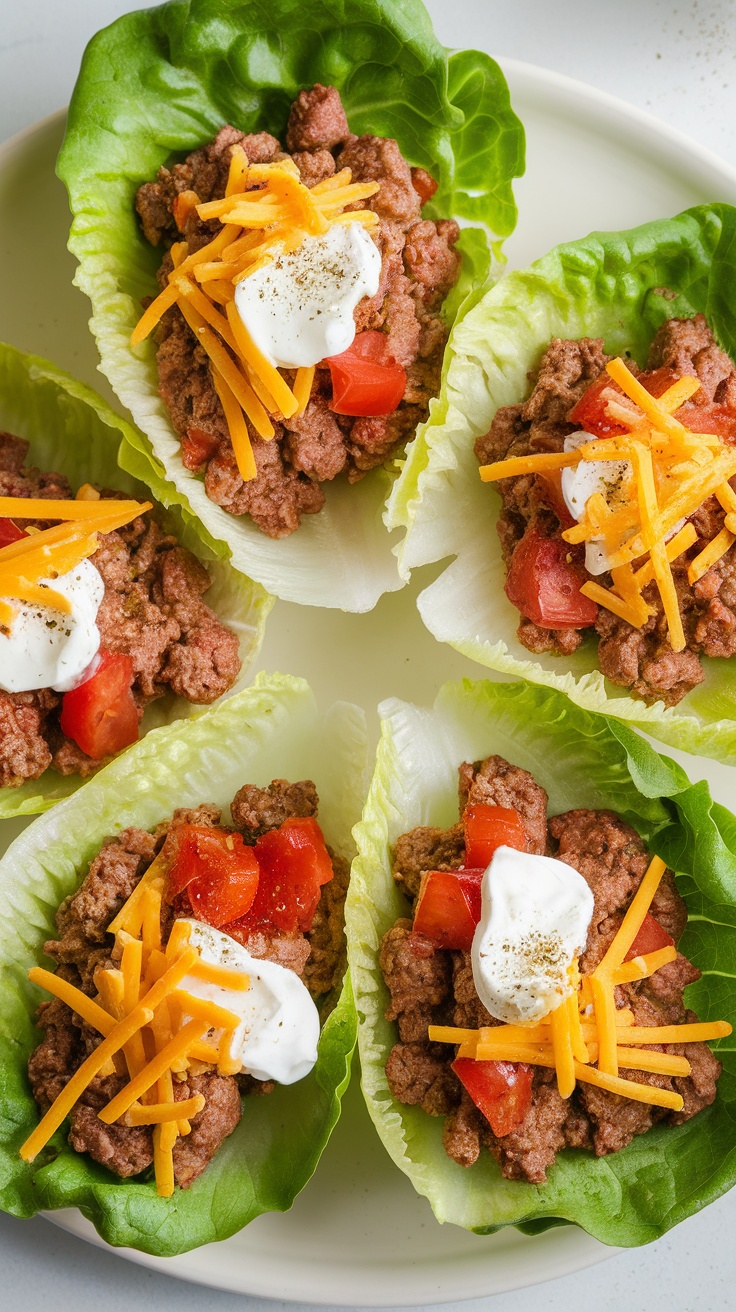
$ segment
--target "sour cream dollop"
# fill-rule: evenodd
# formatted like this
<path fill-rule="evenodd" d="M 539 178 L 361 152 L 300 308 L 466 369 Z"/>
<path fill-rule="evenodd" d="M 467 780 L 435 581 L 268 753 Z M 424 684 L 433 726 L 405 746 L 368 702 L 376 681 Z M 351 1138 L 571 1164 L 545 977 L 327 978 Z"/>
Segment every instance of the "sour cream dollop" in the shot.
<path fill-rule="evenodd" d="M 233 1056 L 242 1060 L 243 1070 L 261 1080 L 272 1079 L 283 1085 L 291 1084 L 305 1077 L 316 1063 L 320 1026 L 317 1009 L 306 987 L 295 972 L 274 962 L 254 958 L 242 945 L 225 933 L 197 920 L 187 919 L 190 930 L 189 944 L 198 949 L 202 960 L 248 975 L 251 987 L 244 991 L 236 991 L 187 975 L 178 988 L 239 1014 L 241 1020 L 234 1034 L 231 1050 Z"/>
<path fill-rule="evenodd" d="M 90 561 L 86 560 L 58 578 L 39 580 L 71 601 L 71 615 L 52 608 L 30 603 L 11 603 L 18 606 L 9 632 L 0 631 L 0 690 L 13 693 L 49 688 L 61 692 L 69 691 L 81 682 L 100 649 L 100 634 L 96 621 L 100 604 L 104 595 L 104 583 L 98 570 Z"/>
<path fill-rule="evenodd" d="M 482 914 L 474 936 L 471 954 L 474 983 L 481 1001 L 494 1018 L 510 1024 L 539 1022 L 572 992 L 568 971 L 573 958 L 584 948 L 593 911 L 593 896 L 587 883 L 575 869 L 556 859 L 524 853 L 505 846 L 498 848 L 482 879 Z"/>
<path fill-rule="evenodd" d="M 327 357 L 344 352 L 355 338 L 354 311 L 362 297 L 375 295 L 379 287 L 381 259 L 377 246 L 361 223 L 351 222 L 346 224 L 333 224 L 324 235 L 307 237 L 296 251 L 278 256 L 238 284 L 234 296 L 237 312 L 255 343 L 271 363 L 280 368 L 311 367 Z"/>
<path fill-rule="evenodd" d="M 571 515 L 578 521 L 582 519 L 587 501 L 596 493 L 601 493 L 612 508 L 619 502 L 623 503 L 626 490 L 633 473 L 631 462 L 624 460 L 588 461 L 581 460 L 577 466 L 564 468 L 561 475 L 561 488 L 564 501 Z M 602 539 L 594 539 L 586 543 L 585 564 L 589 573 L 596 576 L 606 572 L 609 567 L 607 554 Z M 595 435 L 582 431 L 569 435 L 564 442 L 564 449 L 567 453 L 587 443 L 597 441 Z"/>

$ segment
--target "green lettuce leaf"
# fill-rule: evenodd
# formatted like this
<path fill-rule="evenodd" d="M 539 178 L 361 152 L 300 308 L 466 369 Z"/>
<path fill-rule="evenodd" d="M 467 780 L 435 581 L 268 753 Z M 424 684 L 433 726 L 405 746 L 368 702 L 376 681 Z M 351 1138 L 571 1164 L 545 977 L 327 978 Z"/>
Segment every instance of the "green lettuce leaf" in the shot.
<path fill-rule="evenodd" d="M 212 801 L 226 809 L 238 788 L 246 781 L 264 785 L 274 777 L 313 778 L 320 794 L 320 821 L 330 845 L 348 860 L 354 853 L 351 831 L 362 802 L 366 730 L 361 710 L 340 702 L 321 715 L 304 680 L 278 675 L 260 676 L 253 687 L 226 700 L 197 719 L 159 728 L 104 769 L 77 793 L 24 831 L 0 861 L 0 1207 L 23 1218 L 41 1210 L 77 1206 L 110 1244 L 131 1246 L 156 1255 L 171 1255 L 229 1236 L 265 1211 L 286 1210 L 312 1174 L 339 1114 L 355 1041 L 355 1014 L 349 982 L 325 1007 L 318 1062 L 308 1078 L 265 1097 L 246 1097 L 242 1122 L 193 1186 L 168 1200 L 157 1198 L 152 1180 L 121 1180 L 68 1146 L 64 1127 L 31 1166 L 21 1161 L 17 1151 L 39 1118 L 26 1077 L 27 1055 L 39 1040 L 33 1013 L 45 994 L 27 981 L 28 968 L 41 961 L 59 903 L 76 888 L 104 838 L 132 825 L 150 829 L 179 807 Z"/>
<path fill-rule="evenodd" d="M 736 360 L 736 209 L 714 203 L 622 233 L 601 233 L 558 247 L 526 270 L 510 274 L 489 291 L 454 328 L 448 348 L 450 359 L 442 394 L 408 453 L 400 479 L 394 486 L 387 513 L 388 527 L 408 530 L 396 554 L 404 578 L 416 566 L 451 557 L 455 558 L 418 600 L 421 615 L 433 635 L 485 666 L 561 690 L 582 707 L 625 719 L 673 747 L 736 762 L 736 678 L 733 661 L 703 659 L 705 681 L 677 707 L 647 706 L 603 678 L 597 663 L 597 643 L 592 636 L 570 657 L 532 656 L 517 640 L 518 613 L 502 593 L 506 573 L 495 528 L 499 494 L 480 481 L 473 445 L 477 436 L 487 432 L 496 409 L 528 395 L 528 376 L 553 337 L 603 336 L 607 350 L 615 354 L 628 350 L 643 364 L 655 331 L 665 319 L 704 312 L 722 347 Z"/>
<path fill-rule="evenodd" d="M 311 0 L 274 0 L 180 0 L 126 15 L 96 36 L 86 50 L 57 170 L 68 188 L 74 217 L 69 245 L 79 262 L 76 282 L 92 301 L 91 326 L 101 355 L 101 368 L 141 429 L 124 458 L 127 469 L 142 477 L 141 457 L 155 455 L 146 475 L 159 500 L 188 507 L 197 516 L 212 548 L 282 599 L 358 612 L 372 609 L 381 593 L 402 587 L 381 513 L 395 472 L 380 468 L 351 488 L 342 479 L 328 485 L 326 507 L 317 516 L 306 516 L 297 533 L 282 541 L 269 540 L 247 517 L 233 518 L 207 498 L 202 480 L 183 467 L 179 443 L 158 393 L 153 343 L 131 350 L 128 338 L 140 314 L 140 299 L 156 290 L 154 272 L 161 257 L 142 238 L 134 211 L 135 190 L 174 154 L 192 150 L 228 121 L 247 131 L 266 129 L 282 136 L 290 103 L 301 88 L 318 80 L 339 87 L 353 131 L 395 136 L 408 158 L 440 178 L 433 211 L 476 223 L 463 244 L 470 254 L 462 291 L 455 292 L 448 313 L 455 315 L 472 279 L 486 278 L 489 259 L 486 229 L 496 244 L 513 230 L 516 214 L 510 181 L 523 170 L 523 129 L 510 108 L 507 85 L 497 65 L 485 54 L 465 50 L 449 56 L 437 41 L 421 0 Z"/>
<path fill-rule="evenodd" d="M 29 461 L 37 467 L 66 474 L 74 489 L 87 481 L 149 499 L 147 468 L 141 455 L 137 482 L 120 469 L 119 450 L 123 445 L 138 440 L 134 428 L 113 411 L 98 394 L 42 358 L 23 353 L 0 342 L 0 429 L 30 441 Z M 248 670 L 261 645 L 266 618 L 274 600 L 261 587 L 230 568 L 203 542 L 192 516 L 175 510 L 159 514 L 160 522 L 207 565 L 212 582 L 206 601 L 238 635 L 243 668 L 233 691 L 246 686 Z M 40 778 L 16 788 L 0 788 L 0 819 L 43 811 L 76 790 L 82 782 L 78 776 L 65 777 L 49 769 Z M 195 715 L 202 711 L 183 698 L 168 695 L 147 708 L 142 724 L 142 732 L 175 719 Z"/>
<path fill-rule="evenodd" d="M 353 866 L 347 911 L 349 958 L 358 1018 L 363 1089 L 372 1119 L 391 1157 L 430 1203 L 437 1218 L 486 1234 L 512 1223 L 534 1233 L 561 1221 L 574 1222 L 608 1245 L 634 1246 L 650 1241 L 725 1192 L 736 1180 L 736 1048 L 731 1037 L 716 1045 L 724 1067 L 715 1104 L 681 1127 L 659 1126 L 633 1141 L 623 1152 L 599 1159 L 581 1150 L 564 1150 L 542 1186 L 505 1180 L 488 1152 L 469 1170 L 447 1158 L 441 1142 L 442 1120 L 396 1102 L 389 1091 L 384 1065 L 398 1032 L 383 1016 L 389 997 L 377 962 L 381 937 L 408 907 L 391 876 L 391 850 L 399 834 L 417 825 L 450 826 L 457 818 L 457 766 L 497 752 L 530 771 L 548 792 L 551 814 L 577 807 L 609 807 L 620 813 L 675 870 L 690 916 L 681 947 L 704 974 L 686 993 L 687 1003 L 704 1019 L 736 1019 L 736 819 L 712 801 L 705 783 L 691 785 L 678 764 L 660 756 L 627 726 L 576 707 L 558 692 L 522 683 L 467 682 L 444 685 L 431 712 L 393 699 L 381 705 L 382 733 L 376 768 L 362 819 L 355 832 L 359 852 Z"/>

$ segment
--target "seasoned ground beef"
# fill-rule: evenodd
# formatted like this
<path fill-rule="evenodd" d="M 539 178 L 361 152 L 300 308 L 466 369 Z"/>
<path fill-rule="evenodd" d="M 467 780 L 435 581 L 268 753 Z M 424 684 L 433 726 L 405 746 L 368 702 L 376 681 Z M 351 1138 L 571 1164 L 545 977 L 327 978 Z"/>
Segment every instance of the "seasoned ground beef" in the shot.
<path fill-rule="evenodd" d="M 102 651 L 129 655 L 133 663 L 133 693 L 141 718 L 146 704 L 170 691 L 200 705 L 212 703 L 232 686 L 241 668 L 237 636 L 220 621 L 202 599 L 211 584 L 206 570 L 195 557 L 147 515 L 114 532 L 100 535 L 98 549 L 90 559 L 101 574 L 106 589 L 97 616 Z M 88 775 L 100 765 L 63 734 L 59 724 L 62 695 L 48 689 L 25 693 L 0 693 L 0 786 L 16 786 L 38 777 L 50 766 L 60 773 Z M 0 433 L 0 494 L 7 496 L 69 499 L 74 493 L 65 477 L 25 466 L 29 442 Z M 18 527 L 48 527 L 50 521 L 17 520 Z"/>
<path fill-rule="evenodd" d="M 437 188 L 427 171 L 408 167 L 394 139 L 351 135 L 338 90 L 318 84 L 300 92 L 291 109 L 285 138 L 286 152 L 269 133 L 245 134 L 228 125 L 213 140 L 138 189 L 136 206 L 147 241 L 166 250 L 158 279 L 163 287 L 172 268 L 168 248 L 183 236 L 192 252 L 210 240 L 220 228 L 219 221 L 201 222 L 191 207 L 177 226 L 177 201 L 183 192 L 195 192 L 201 203 L 224 196 L 233 145 L 241 145 L 251 163 L 272 162 L 291 154 L 305 185 L 312 187 L 343 168 L 350 168 L 354 182 L 378 181 L 381 189 L 364 203 L 381 218 L 375 238 L 383 260 L 378 293 L 362 300 L 355 311 L 356 331 L 379 330 L 387 334 L 389 351 L 407 371 L 405 396 L 394 414 L 369 418 L 339 416 L 330 411 L 331 381 L 328 368 L 318 366 L 309 403 L 302 415 L 276 423 L 276 440 L 263 441 L 251 430 L 257 477 L 245 483 L 239 474 L 221 405 L 213 386 L 209 361 L 176 307 L 161 320 L 157 340 L 158 387 L 180 438 L 196 433 L 199 445 L 182 452 L 187 467 L 203 472 L 208 496 L 230 514 L 249 515 L 263 532 L 277 539 L 296 530 L 303 515 L 318 513 L 325 501 L 321 485 L 343 474 L 352 483 L 395 453 L 427 415 L 429 399 L 438 393 L 446 330 L 438 311 L 459 276 L 458 225 L 452 220 L 422 220 L 421 207 Z"/>
<path fill-rule="evenodd" d="M 567 1147 L 584 1148 L 600 1156 L 619 1150 L 658 1121 L 679 1125 L 713 1102 L 721 1065 L 706 1044 L 669 1045 L 661 1050 L 686 1055 L 691 1064 L 690 1076 L 673 1078 L 626 1070 L 626 1078 L 674 1090 L 683 1096 L 684 1108 L 678 1113 L 622 1098 L 587 1084 L 577 1084 L 572 1098 L 560 1098 L 553 1069 L 534 1067 L 531 1105 L 525 1119 L 512 1133 L 498 1138 L 450 1068 L 455 1055 L 451 1046 L 428 1041 L 428 1024 L 476 1028 L 498 1024 L 480 1001 L 474 983 L 470 953 L 439 949 L 413 929 L 413 920 L 402 917 L 383 937 L 379 963 L 391 997 L 385 1017 L 397 1023 L 399 1041 L 392 1048 L 386 1066 L 388 1084 L 396 1100 L 445 1118 L 442 1137 L 447 1154 L 464 1167 L 474 1164 L 484 1146 L 493 1154 L 506 1178 L 542 1183 L 558 1152 Z M 528 772 L 494 756 L 459 768 L 460 811 L 470 801 L 516 809 L 523 818 L 528 850 L 551 855 L 575 868 L 588 883 L 594 898 L 594 911 L 580 968 L 584 975 L 594 971 L 613 938 L 650 862 L 646 847 L 634 830 L 611 811 L 575 810 L 546 820 L 547 796 Z M 643 1026 L 676 1024 L 697 1019 L 683 1004 L 683 989 L 701 974 L 681 953 L 646 980 L 616 988 L 617 1006 L 632 1009 L 635 1024 Z M 418 828 L 398 838 L 394 851 L 394 878 L 412 902 L 417 896 L 423 871 L 458 868 L 464 861 L 462 822 L 448 830 Z M 666 872 L 649 912 L 676 941 L 684 929 L 688 914 L 670 871 Z"/>
<path fill-rule="evenodd" d="M 204 804 L 192 809 L 180 809 L 152 833 L 132 827 L 105 841 L 76 893 L 64 900 L 55 918 L 59 937 L 46 943 L 44 951 L 56 961 L 58 973 L 89 996 L 95 996 L 94 971 L 116 967 L 114 942 L 106 929 L 128 899 L 155 856 L 180 825 L 218 826 L 222 817 L 218 807 Z M 300 974 L 315 999 L 321 999 L 341 982 L 345 969 L 344 904 L 350 867 L 342 858 L 331 854 L 335 876 L 323 889 L 311 930 L 306 934 L 267 933 L 265 929 L 241 940 L 254 956 L 273 961 Z M 197 1073 L 190 1071 L 173 1088 L 177 1101 L 202 1093 L 206 1104 L 191 1121 L 191 1134 L 176 1141 L 173 1157 L 176 1183 L 186 1189 L 203 1170 L 241 1118 L 241 1093 L 268 1093 L 274 1088 L 273 1081 L 260 1081 L 251 1076 L 223 1077 L 205 1067 Z M 127 1083 L 126 1077 L 116 1074 L 95 1077 L 71 1112 L 69 1141 L 76 1152 L 85 1152 L 122 1178 L 139 1174 L 153 1164 L 153 1146 L 151 1128 L 104 1124 L 96 1114 Z M 100 1035 L 61 1001 L 55 998 L 39 1006 L 36 1020 L 45 1036 L 29 1057 L 28 1072 L 34 1098 L 43 1112 L 48 1109 L 75 1071 L 100 1042 Z M 230 806 L 234 825 L 243 829 L 247 842 L 280 826 L 286 818 L 317 814 L 318 797 L 313 781 L 275 780 L 265 789 L 244 785 Z M 178 896 L 173 907 L 163 902 L 161 928 L 163 944 L 167 941 L 176 914 L 193 915 L 188 899 L 182 905 Z"/>
<path fill-rule="evenodd" d="M 687 645 L 681 653 L 671 651 L 660 593 L 653 582 L 643 592 L 654 612 L 639 630 L 601 606 L 595 626 L 600 669 L 608 679 L 646 701 L 675 705 L 704 679 L 700 656 L 727 657 L 736 654 L 736 558 L 732 547 L 694 586 L 689 584 L 686 572 L 691 561 L 723 527 L 724 511 L 713 496 L 690 518 L 699 535 L 694 545 L 673 563 L 672 568 Z M 569 423 L 568 414 L 589 386 L 601 376 L 608 360 L 601 339 L 553 340 L 542 358 L 529 397 L 525 402 L 500 408 L 488 433 L 477 439 L 474 452 L 482 464 L 516 456 L 562 451 L 564 438 L 580 426 Z M 692 400 L 695 405 L 713 402 L 736 409 L 736 369 L 728 356 L 717 345 L 702 313 L 691 319 L 666 321 L 659 329 L 651 346 L 647 369 L 665 368 L 700 378 L 701 389 Z M 561 528 L 547 482 L 539 475 L 527 474 L 497 482 L 503 505 L 496 525 L 506 566 L 529 525 L 533 523 L 546 537 L 558 534 Z M 586 630 L 543 628 L 522 616 L 517 634 L 520 642 L 534 653 L 570 654 L 583 642 Z M 584 572 L 582 549 L 571 553 Z M 609 574 L 597 580 L 610 587 Z"/>

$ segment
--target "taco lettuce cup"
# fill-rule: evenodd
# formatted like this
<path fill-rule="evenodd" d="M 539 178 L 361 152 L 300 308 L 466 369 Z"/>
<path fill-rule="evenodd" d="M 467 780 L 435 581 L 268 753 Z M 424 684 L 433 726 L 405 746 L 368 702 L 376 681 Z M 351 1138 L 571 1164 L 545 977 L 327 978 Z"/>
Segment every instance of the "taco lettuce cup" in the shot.
<path fill-rule="evenodd" d="M 346 918 L 350 965 L 358 1017 L 363 1089 L 371 1116 L 387 1150 L 440 1219 L 486 1234 L 511 1223 L 530 1233 L 571 1221 L 607 1244 L 633 1246 L 650 1241 L 730 1188 L 736 1178 L 733 1142 L 733 999 L 728 990 L 728 963 L 736 947 L 736 827 L 731 814 L 711 800 L 705 783 L 691 785 L 678 765 L 659 755 L 626 725 L 582 710 L 554 691 L 536 686 L 465 682 L 443 687 L 431 712 L 394 700 L 382 704 L 382 741 L 357 840 Z M 523 886 L 523 908 L 541 917 L 540 886 L 552 873 L 580 886 L 548 903 L 569 916 L 582 889 L 588 937 L 576 929 L 562 956 L 551 951 L 564 929 L 526 940 L 508 919 L 501 971 L 494 968 L 493 915 Z M 562 1090 L 559 1057 L 567 1037 L 588 1047 L 575 1061 L 573 1086 Z M 611 1083 L 606 1023 L 597 1010 L 614 988 L 616 1079 Z M 573 998 L 580 1030 L 554 1027 Z M 655 1035 L 660 1051 L 627 1049 L 626 1024 L 635 1048 Z M 572 952 L 579 957 L 580 976 L 565 969 Z M 520 868 L 533 863 L 535 892 Z M 514 877 L 504 893 L 504 868 L 514 864 Z M 488 881 L 498 904 L 488 918 Z M 458 768 L 463 818 L 458 822 Z M 649 1073 L 633 1070 L 638 1057 Z M 523 978 L 510 968 L 524 962 Z"/>
<path fill-rule="evenodd" d="M 158 729 L 18 837 L 0 863 L 3 1017 L 2 1207 L 21 1218 L 42 1210 L 78 1205 L 108 1242 L 167 1256 L 231 1235 L 263 1211 L 287 1209 L 311 1175 L 339 1114 L 355 1039 L 355 1016 L 345 962 L 342 910 L 353 847 L 350 833 L 362 800 L 366 731 L 360 710 L 343 702 L 320 714 L 305 681 L 274 674 L 195 719 Z M 56 1102 L 68 1086 L 74 1106 Z M 127 1024 L 124 1049 L 115 1034 Z"/>
<path fill-rule="evenodd" d="M 599 233 L 556 249 L 525 271 L 512 274 L 483 298 L 454 333 L 443 401 L 412 447 L 389 504 L 388 523 L 407 530 L 399 555 L 402 573 L 433 559 L 456 558 L 419 600 L 420 611 L 432 633 L 484 665 L 562 690 L 581 706 L 623 718 L 673 746 L 723 759 L 736 759 L 735 694 L 732 594 L 733 535 L 726 523 L 732 500 L 736 333 L 730 304 L 736 212 L 728 205 L 708 205 L 624 233 Z M 641 464 L 646 457 L 654 477 L 651 502 Z M 589 506 L 606 518 L 594 528 Z"/>
<path fill-rule="evenodd" d="M 435 39 L 423 4 L 362 0 L 348 9 L 329 0 L 306 6 L 285 0 L 269 9 L 233 0 L 195 0 L 129 14 L 93 38 L 84 57 L 58 165 L 74 214 L 69 246 L 80 262 L 76 282 L 92 299 L 92 325 L 104 373 L 144 434 L 126 447 L 125 467 L 148 479 L 157 496 L 196 515 L 212 548 L 280 597 L 306 604 L 368 611 L 382 593 L 402 586 L 381 517 L 392 478 L 391 464 L 439 391 L 446 334 L 467 296 L 487 279 L 491 256 L 516 223 L 511 181 L 523 168 L 523 131 L 509 105 L 508 90 L 498 66 L 480 51 L 447 52 Z"/>
<path fill-rule="evenodd" d="M 4 499 L 0 525 L 3 555 L 40 539 L 25 533 L 25 527 L 59 536 L 63 529 L 49 529 L 43 517 L 48 499 L 73 531 L 77 514 L 120 513 L 118 531 L 101 531 L 90 539 L 81 556 L 66 560 L 67 578 L 81 578 L 71 617 L 44 605 L 34 610 L 29 602 L 8 603 L 16 614 L 2 633 L 0 663 L 0 818 L 42 811 L 70 793 L 102 760 L 155 726 L 197 712 L 205 704 L 245 684 L 247 668 L 258 650 L 271 600 L 262 589 L 228 567 L 201 542 L 192 521 L 181 512 L 156 506 L 138 515 L 138 505 L 152 506 L 146 488 L 118 466 L 119 447 L 134 431 L 98 395 L 46 361 L 0 344 L 0 490 Z M 54 573 L 56 542 L 39 574 Z M 13 561 L 2 567 L 11 593 Z M 59 635 L 56 647 L 38 634 Z M 21 558 L 27 575 L 32 567 L 27 554 Z M 76 622 L 71 634 L 62 625 L 69 618 Z M 100 727 L 99 704 L 109 711 Z M 84 608 L 91 579 L 90 612 Z M 56 682 L 69 691 L 53 692 Z"/>

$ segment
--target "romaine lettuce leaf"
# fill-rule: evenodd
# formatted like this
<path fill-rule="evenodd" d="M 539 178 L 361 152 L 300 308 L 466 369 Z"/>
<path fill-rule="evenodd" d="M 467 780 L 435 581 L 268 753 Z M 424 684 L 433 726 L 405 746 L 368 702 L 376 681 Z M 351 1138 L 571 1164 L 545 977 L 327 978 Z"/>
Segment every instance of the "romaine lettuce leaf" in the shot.
<path fill-rule="evenodd" d="M 706 783 L 691 785 L 679 765 L 659 755 L 626 725 L 580 709 L 557 692 L 523 683 L 466 682 L 444 685 L 432 710 L 422 710 L 394 699 L 381 704 L 382 732 L 376 768 L 362 819 L 355 832 L 359 852 L 353 866 L 347 909 L 349 958 L 358 1018 L 363 1089 L 372 1119 L 391 1157 L 430 1203 L 437 1218 L 486 1234 L 511 1223 L 535 1233 L 559 1221 L 574 1222 L 606 1244 L 632 1246 L 649 1242 L 726 1191 L 736 1180 L 736 1049 L 731 1037 L 716 1045 L 724 1067 L 715 1104 L 681 1127 L 660 1126 L 634 1140 L 623 1152 L 599 1159 L 581 1150 L 564 1150 L 543 1186 L 505 1180 L 488 1152 L 469 1170 L 448 1159 L 441 1144 L 442 1120 L 396 1102 L 389 1091 L 384 1065 L 398 1032 L 383 1016 L 389 997 L 377 962 L 381 937 L 408 907 L 391 876 L 391 850 L 399 834 L 421 824 L 451 825 L 457 818 L 457 766 L 496 752 L 530 771 L 548 792 L 551 814 L 577 807 L 610 807 L 623 816 L 674 869 L 690 915 L 681 948 L 704 973 L 685 997 L 702 1019 L 736 1019 L 736 820 L 711 800 Z"/>
<path fill-rule="evenodd" d="M 365 761 L 365 718 L 358 708 L 343 702 L 321 715 L 304 680 L 276 675 L 260 676 L 253 687 L 226 700 L 197 719 L 160 728 L 106 767 L 77 793 L 22 832 L 0 862 L 0 1207 L 17 1216 L 30 1216 L 39 1210 L 78 1206 L 110 1244 L 131 1246 L 156 1255 L 171 1255 L 229 1236 L 262 1212 L 287 1209 L 312 1174 L 339 1114 L 341 1097 L 348 1083 L 355 1036 L 355 1015 L 348 977 L 341 994 L 326 1006 L 317 1064 L 308 1078 L 265 1097 L 247 1097 L 242 1122 L 193 1186 L 168 1200 L 157 1197 L 152 1181 L 121 1180 L 68 1146 L 63 1126 L 34 1164 L 23 1164 L 17 1150 L 39 1118 L 26 1077 L 27 1056 L 39 1039 L 32 1017 L 45 995 L 26 980 L 29 967 L 40 962 L 60 902 L 76 888 L 103 839 L 131 825 L 152 828 L 177 808 L 211 800 L 226 810 L 237 789 L 246 781 L 264 785 L 274 777 L 313 778 L 320 794 L 320 821 L 330 845 L 349 860 L 353 854 L 351 831 L 362 802 Z"/>
<path fill-rule="evenodd" d="M 86 481 L 123 491 L 142 499 L 149 499 L 150 477 L 142 454 L 138 463 L 138 483 L 119 468 L 119 447 L 138 440 L 134 428 L 113 411 L 98 394 L 42 358 L 23 353 L 0 342 L 0 429 L 30 441 L 29 462 L 40 468 L 66 474 L 74 489 Z M 208 566 L 212 583 L 205 600 L 238 635 L 243 668 L 233 691 L 246 686 L 248 670 L 261 645 L 266 618 L 274 600 L 260 586 L 233 570 L 204 543 L 192 515 L 173 510 L 159 514 L 159 520 Z M 0 819 L 43 811 L 76 790 L 82 782 L 78 776 L 63 776 L 50 769 L 39 779 L 15 788 L 0 788 Z M 196 715 L 202 711 L 182 697 L 166 696 L 146 709 L 141 732 L 178 718 Z"/>
<path fill-rule="evenodd" d="M 319 80 L 340 88 L 352 130 L 395 137 L 412 163 L 428 167 L 441 182 L 432 211 L 476 223 L 462 240 L 469 257 L 462 287 L 454 293 L 447 312 L 454 317 L 472 280 L 487 278 L 489 255 L 485 231 L 496 244 L 513 230 L 516 214 L 510 181 L 523 170 L 524 133 L 510 106 L 506 82 L 496 63 L 481 52 L 463 51 L 450 56 L 437 41 L 421 0 L 311 0 L 274 0 L 179 0 L 175 3 L 128 14 L 94 37 L 87 50 L 73 97 L 57 171 L 68 189 L 74 218 L 69 245 L 79 261 L 76 283 L 92 301 L 91 327 L 99 346 L 102 370 L 142 431 L 129 446 L 125 467 L 142 477 L 141 455 L 154 454 L 155 474 L 145 475 L 159 500 L 188 507 L 200 520 L 210 545 L 274 594 L 299 603 L 362 611 L 372 609 L 381 593 L 402 587 L 382 514 L 394 472 L 379 468 L 353 487 L 340 480 L 328 485 L 326 506 L 284 541 L 269 540 L 247 517 L 233 518 L 207 498 L 202 480 L 183 467 L 179 443 L 158 393 L 153 343 L 131 350 L 128 338 L 140 314 L 141 298 L 155 291 L 155 270 L 161 256 L 143 241 L 134 211 L 135 189 L 173 155 L 201 145 L 226 121 L 248 131 L 266 129 L 282 136 L 290 103 L 301 88 Z"/>
<path fill-rule="evenodd" d="M 506 574 L 495 529 L 499 498 L 493 487 L 481 483 L 473 447 L 476 436 L 486 432 L 498 407 L 517 402 L 528 394 L 528 376 L 553 337 L 603 336 L 608 352 L 630 351 L 643 364 L 655 331 L 664 320 L 704 312 L 721 345 L 736 359 L 736 210 L 724 204 L 698 206 L 678 216 L 619 233 L 598 233 L 555 249 L 526 270 L 509 274 L 485 295 L 454 329 L 448 348 L 450 361 L 442 394 L 408 453 L 399 482 L 394 485 L 387 513 L 387 526 L 408 531 L 396 554 L 404 578 L 417 566 L 449 557 L 455 558 L 418 600 L 419 612 L 433 635 L 489 668 L 523 677 L 564 692 L 581 706 L 625 719 L 669 745 L 736 763 L 736 667 L 731 659 L 703 660 L 705 681 L 677 707 L 648 706 L 604 679 L 598 668 L 596 639 L 591 636 L 571 657 L 532 656 L 517 640 L 518 613 L 502 592 Z"/>

